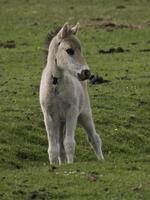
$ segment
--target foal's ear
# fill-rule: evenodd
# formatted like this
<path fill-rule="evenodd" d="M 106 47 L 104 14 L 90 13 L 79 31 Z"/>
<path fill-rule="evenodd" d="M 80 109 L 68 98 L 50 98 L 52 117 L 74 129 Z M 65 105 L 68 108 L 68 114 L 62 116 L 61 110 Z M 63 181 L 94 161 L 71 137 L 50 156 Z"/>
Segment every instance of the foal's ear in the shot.
<path fill-rule="evenodd" d="M 80 23 L 78 22 L 75 26 L 71 28 L 71 32 L 74 34 L 76 34 L 80 27 Z"/>
<path fill-rule="evenodd" d="M 58 33 L 57 36 L 61 39 L 62 39 L 67 36 L 70 31 L 69 24 L 66 22 Z"/>

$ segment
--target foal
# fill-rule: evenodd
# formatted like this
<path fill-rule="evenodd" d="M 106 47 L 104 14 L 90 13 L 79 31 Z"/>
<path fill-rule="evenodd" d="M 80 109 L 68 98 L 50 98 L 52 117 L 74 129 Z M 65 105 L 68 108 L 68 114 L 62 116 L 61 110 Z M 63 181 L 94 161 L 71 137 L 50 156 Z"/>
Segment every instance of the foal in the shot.
<path fill-rule="evenodd" d="M 88 66 L 82 54 L 80 42 L 75 35 L 78 29 L 79 24 L 72 28 L 66 23 L 64 25 L 54 38 L 52 40 L 49 46 L 48 54 L 47 59 L 47 63 L 42 75 L 40 87 L 40 102 L 42 110 L 44 116 L 44 120 L 48 137 L 48 145 L 49 143 L 48 152 L 49 156 L 50 164 L 60 164 L 65 162 L 69 163 L 73 163 L 74 159 L 75 145 L 75 129 L 78 121 L 83 126 L 87 133 L 88 139 L 95 152 L 98 159 L 104 159 L 103 154 L 101 148 L 101 140 L 96 132 L 92 117 L 92 114 L 85 80 L 90 77 L 90 71 Z"/>

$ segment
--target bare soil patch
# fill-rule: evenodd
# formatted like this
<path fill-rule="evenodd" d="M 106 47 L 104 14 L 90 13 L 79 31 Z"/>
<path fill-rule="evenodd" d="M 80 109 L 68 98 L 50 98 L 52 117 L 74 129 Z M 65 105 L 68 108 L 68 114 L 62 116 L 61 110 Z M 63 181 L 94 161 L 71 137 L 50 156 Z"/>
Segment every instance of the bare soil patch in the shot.
<path fill-rule="evenodd" d="M 117 53 L 122 53 L 131 51 L 128 49 L 122 49 L 124 48 L 120 47 L 115 48 L 113 47 L 107 50 L 102 50 L 102 49 L 98 51 L 100 54 L 104 54 Z"/>
<path fill-rule="evenodd" d="M 113 31 L 119 29 L 127 28 L 128 29 L 141 29 L 145 27 L 147 25 L 145 24 L 128 24 L 118 23 L 113 20 L 108 18 L 109 19 L 101 17 L 96 17 L 98 18 L 90 18 L 90 22 L 85 26 L 90 27 L 94 27 L 96 29 L 100 28 L 104 29 L 108 31 Z"/>

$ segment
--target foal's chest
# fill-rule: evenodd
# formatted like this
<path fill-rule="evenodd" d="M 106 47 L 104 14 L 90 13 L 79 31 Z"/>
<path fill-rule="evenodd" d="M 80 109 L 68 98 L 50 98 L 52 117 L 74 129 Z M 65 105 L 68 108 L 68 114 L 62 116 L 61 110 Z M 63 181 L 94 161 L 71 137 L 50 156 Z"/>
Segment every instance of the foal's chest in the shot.
<path fill-rule="evenodd" d="M 63 116 L 66 115 L 67 112 L 74 111 L 79 111 L 84 101 L 84 93 L 83 89 L 81 85 L 77 83 L 76 85 L 72 83 L 70 83 L 69 85 L 64 84 L 60 85 L 54 85 L 52 90 L 50 94 L 50 101 L 49 108 L 51 113 L 52 111 L 52 114 L 63 115 Z"/>

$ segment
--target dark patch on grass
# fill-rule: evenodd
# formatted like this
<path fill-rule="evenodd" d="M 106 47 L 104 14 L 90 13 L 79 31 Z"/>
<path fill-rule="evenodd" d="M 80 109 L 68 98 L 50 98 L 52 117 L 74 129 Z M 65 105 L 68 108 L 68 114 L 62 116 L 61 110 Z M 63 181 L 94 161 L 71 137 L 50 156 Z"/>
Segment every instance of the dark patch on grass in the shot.
<path fill-rule="evenodd" d="M 7 144 L 7 140 L 3 138 L 0 138 L 0 143 L 5 144 Z"/>
<path fill-rule="evenodd" d="M 133 171 L 139 171 L 139 167 L 135 166 L 130 166 L 126 168 L 128 169 L 126 170 Z"/>
<path fill-rule="evenodd" d="M 2 181 L 6 179 L 5 175 L 4 177 L 3 175 L 0 180 Z"/>
<path fill-rule="evenodd" d="M 11 166 L 15 169 L 22 169 L 24 167 L 19 163 L 14 161 L 10 161 Z"/>
<path fill-rule="evenodd" d="M 4 163 L 6 160 L 3 158 L 1 158 L 0 161 Z"/>
<path fill-rule="evenodd" d="M 0 48 L 16 48 L 16 44 L 14 40 L 8 40 L 5 42 L 0 42 Z"/>
<path fill-rule="evenodd" d="M 100 25 L 102 26 L 100 27 L 105 28 L 110 28 L 114 29 L 121 28 L 126 28 L 126 26 L 124 25 L 117 25 L 116 23 L 112 22 L 106 22 Z"/>
<path fill-rule="evenodd" d="M 131 45 L 135 46 L 135 45 L 139 44 L 136 42 L 132 42 Z"/>
<path fill-rule="evenodd" d="M 68 7 L 72 10 L 74 10 L 74 6 L 72 6 Z"/>
<path fill-rule="evenodd" d="M 23 183 L 27 183 L 29 180 L 26 179 L 21 182 Z"/>
<path fill-rule="evenodd" d="M 111 82 L 111 81 L 103 79 L 103 77 L 102 77 L 97 74 L 98 75 L 91 75 L 89 81 L 90 79 L 90 83 L 95 84 L 101 84 Z"/>
<path fill-rule="evenodd" d="M 94 27 L 96 29 L 100 28 L 104 29 L 108 31 L 113 31 L 119 29 L 125 29 L 123 28 L 130 29 L 141 29 L 146 25 L 142 24 L 120 24 L 115 22 L 111 19 L 99 18 L 102 20 L 95 20 L 98 18 L 93 18 L 89 20 L 93 22 L 93 24 L 89 24 L 86 26 L 90 27 Z"/>
<path fill-rule="evenodd" d="M 123 5 L 119 5 L 115 7 L 118 9 L 123 9 L 127 8 Z"/>
<path fill-rule="evenodd" d="M 142 189 L 142 185 L 141 184 L 137 186 L 132 189 L 134 192 L 138 192 Z"/>
<path fill-rule="evenodd" d="M 0 193 L 0 197 L 4 197 L 5 194 L 4 193 Z"/>
<path fill-rule="evenodd" d="M 107 186 L 105 189 L 104 187 L 104 192 L 109 192 L 109 188 Z"/>
<path fill-rule="evenodd" d="M 33 26 L 38 26 L 40 24 L 38 22 L 34 22 L 30 25 Z"/>
<path fill-rule="evenodd" d="M 96 171 L 92 171 L 88 173 L 90 173 L 90 174 L 94 175 L 98 175 L 100 174 Z"/>
<path fill-rule="evenodd" d="M 139 51 L 141 52 L 150 52 L 150 49 L 143 49 L 141 50 Z"/>
<path fill-rule="evenodd" d="M 101 17 L 97 17 L 95 18 L 90 18 L 91 21 L 101 21 L 105 19 Z"/>
<path fill-rule="evenodd" d="M 147 102 L 142 100 L 141 100 L 138 101 L 138 106 L 141 107 L 139 106 L 143 106 L 150 103 Z"/>
<path fill-rule="evenodd" d="M 15 195 L 20 195 L 18 194 L 25 195 L 26 193 L 26 192 L 20 189 L 19 190 L 13 191 L 12 194 Z"/>
<path fill-rule="evenodd" d="M 8 83 L 8 81 L 4 81 L 4 82 L 0 84 L 0 86 L 3 86 Z"/>
<path fill-rule="evenodd" d="M 38 196 L 38 192 L 36 191 L 34 191 L 30 193 L 29 198 L 30 199 L 36 199 Z"/>
<path fill-rule="evenodd" d="M 37 199 L 43 200 L 50 199 L 48 200 L 53 199 L 65 199 L 69 196 L 68 195 L 61 193 L 63 194 L 56 192 L 58 193 L 53 193 L 46 190 L 47 189 L 42 190 L 44 189 L 40 190 L 36 190 L 29 193 L 28 199 L 31 200 L 35 199 L 39 200 Z"/>
<path fill-rule="evenodd" d="M 128 49 L 124 49 L 121 47 L 113 48 L 115 47 L 111 48 L 107 50 L 99 50 L 98 52 L 101 54 L 106 54 L 117 53 L 122 53 L 131 51 Z"/>

